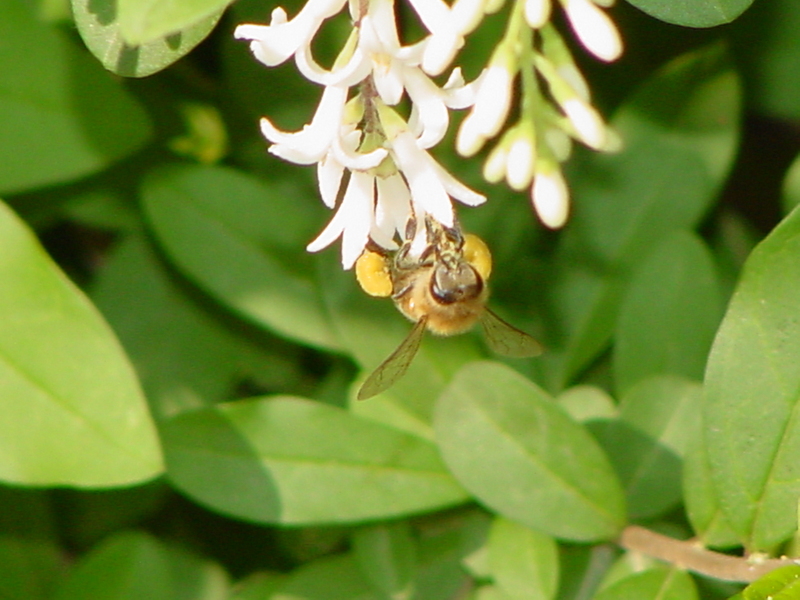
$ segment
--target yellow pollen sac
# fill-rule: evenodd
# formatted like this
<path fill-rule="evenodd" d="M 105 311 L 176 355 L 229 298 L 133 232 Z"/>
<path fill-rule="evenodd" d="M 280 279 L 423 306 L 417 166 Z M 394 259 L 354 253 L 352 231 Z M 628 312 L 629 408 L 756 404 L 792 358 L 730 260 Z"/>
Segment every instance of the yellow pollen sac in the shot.
<path fill-rule="evenodd" d="M 492 260 L 490 250 L 484 241 L 476 235 L 472 234 L 465 234 L 464 239 L 463 253 L 465 261 L 472 266 L 485 281 L 488 281 L 492 268 Z"/>
<path fill-rule="evenodd" d="M 391 295 L 393 287 L 387 259 L 380 254 L 367 250 L 366 249 L 357 260 L 355 266 L 356 278 L 359 284 L 366 293 L 372 296 L 379 297 L 387 297 Z"/>

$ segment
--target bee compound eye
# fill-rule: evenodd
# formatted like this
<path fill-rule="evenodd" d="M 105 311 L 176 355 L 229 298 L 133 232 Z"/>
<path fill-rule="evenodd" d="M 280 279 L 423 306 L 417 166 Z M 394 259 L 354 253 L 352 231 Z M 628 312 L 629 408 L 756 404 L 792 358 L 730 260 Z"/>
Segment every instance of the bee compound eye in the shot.
<path fill-rule="evenodd" d="M 430 284 L 430 292 L 432 296 L 438 303 L 446 305 L 477 298 L 483 291 L 483 279 L 476 269 L 466 263 L 462 263 L 459 268 L 451 270 L 441 266 L 434 269 Z"/>
<path fill-rule="evenodd" d="M 488 281 L 492 268 L 492 259 L 490 250 L 484 241 L 476 235 L 472 234 L 465 234 L 464 239 L 463 254 L 465 259 L 478 273 L 482 277 L 484 281 Z"/>
<path fill-rule="evenodd" d="M 366 293 L 372 296 L 379 297 L 387 297 L 391 295 L 393 286 L 387 259 L 379 253 L 365 250 L 357 260 L 355 266 L 356 278 L 359 284 Z"/>

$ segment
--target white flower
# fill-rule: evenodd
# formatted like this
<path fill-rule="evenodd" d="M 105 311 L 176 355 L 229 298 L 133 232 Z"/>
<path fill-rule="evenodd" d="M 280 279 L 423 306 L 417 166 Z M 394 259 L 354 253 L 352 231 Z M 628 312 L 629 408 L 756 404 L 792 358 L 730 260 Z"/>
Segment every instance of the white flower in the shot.
<path fill-rule="evenodd" d="M 476 87 L 474 104 L 470 112 L 461 124 L 456 141 L 456 147 L 459 153 L 465 156 L 470 156 L 476 153 L 482 147 L 486 140 L 492 137 L 499 131 L 506 119 L 511 103 L 512 89 L 515 73 L 508 63 L 505 50 L 497 53 L 496 58 L 474 83 Z"/>
<path fill-rule="evenodd" d="M 531 28 L 538 29 L 550 20 L 551 4 L 550 0 L 525 0 L 524 12 L 526 21 Z"/>
<path fill-rule="evenodd" d="M 569 210 L 569 193 L 564 178 L 557 166 L 553 165 L 538 169 L 534 179 L 534 183 L 531 190 L 533 205 L 543 224 L 552 229 L 556 229 L 562 227 L 566 221 Z"/>
<path fill-rule="evenodd" d="M 601 149 L 605 147 L 607 139 L 607 129 L 605 124 L 596 110 L 590 105 L 577 97 L 564 101 L 561 106 L 575 130 L 578 137 L 585 144 L 594 149 Z"/>
<path fill-rule="evenodd" d="M 577 36 L 586 49 L 600 59 L 608 62 L 616 60 L 622 53 L 622 43 L 617 29 L 612 20 L 591 0 L 561 0 L 571 25 Z"/>
<path fill-rule="evenodd" d="M 517 136 L 511 144 L 508 151 L 506 170 L 506 179 L 511 188 L 519 191 L 528 187 L 533 179 L 536 156 L 536 150 L 533 136 L 523 134 Z"/>
<path fill-rule="evenodd" d="M 251 40 L 251 49 L 256 58 L 268 66 L 274 66 L 282 63 L 302 48 L 308 48 L 312 39 L 324 20 L 340 12 L 345 4 L 345 0 L 308 0 L 301 10 L 291 21 L 287 21 L 287 14 L 280 6 L 272 12 L 271 22 L 268 26 L 248 24 L 239 25 L 234 32 L 234 38 Z"/>
<path fill-rule="evenodd" d="M 416 140 L 410 132 L 402 132 L 393 137 L 391 153 L 397 165 L 408 183 L 416 213 L 427 213 L 444 225 L 452 227 L 454 222 L 452 206 L 450 196 L 465 204 L 475 206 L 484 202 L 485 197 L 460 183 L 444 169 L 423 149 L 418 145 Z"/>

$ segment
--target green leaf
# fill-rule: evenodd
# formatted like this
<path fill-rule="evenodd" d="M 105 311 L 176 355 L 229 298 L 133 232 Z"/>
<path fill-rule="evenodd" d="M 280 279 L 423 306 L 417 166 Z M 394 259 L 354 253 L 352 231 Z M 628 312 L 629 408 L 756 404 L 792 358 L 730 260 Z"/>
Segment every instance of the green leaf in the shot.
<path fill-rule="evenodd" d="M 62 558 L 58 549 L 53 543 L 40 540 L 26 539 L 3 535 L 0 539 L 0 596 L 5 600 L 49 600 L 63 573 Z"/>
<path fill-rule="evenodd" d="M 676 231 L 661 242 L 635 269 L 618 317 L 614 348 L 613 365 L 617 389 L 623 392 L 638 381 L 650 375 L 665 374 L 679 375 L 698 380 L 702 379 L 708 354 L 723 312 L 721 293 L 712 256 L 702 241 L 696 234 L 685 231 Z"/>
<path fill-rule="evenodd" d="M 130 484 L 156 476 L 162 469 L 159 442 L 144 399 L 133 371 L 114 335 L 89 301 L 64 275 L 41 248 L 31 231 L 4 205 L 0 204 L 0 297 L 0 409 L 4 416 L 0 423 L 0 480 L 28 485 L 114 486 Z"/>
<path fill-rule="evenodd" d="M 483 503 L 508 518 L 557 537 L 581 541 L 613 538 L 624 523 L 624 502 L 621 488 L 609 462 L 591 435 L 567 416 L 544 391 L 506 366 L 489 362 L 474 362 L 464 367 L 456 376 L 440 398 L 436 408 L 434 422 L 436 436 L 446 463 L 460 482 Z"/>
<path fill-rule="evenodd" d="M 617 471 L 625 489 L 630 517 L 639 519 L 656 517 L 675 507 L 681 499 L 681 461 L 691 440 L 699 435 L 699 417 L 701 410 L 702 389 L 699 384 L 672 376 L 660 376 L 644 380 L 632 388 L 621 400 L 619 420 L 606 422 L 604 426 L 595 428 Z"/>
<path fill-rule="evenodd" d="M 559 577 L 558 549 L 555 541 L 550 537 L 502 517 L 497 517 L 493 523 L 489 539 L 489 560 L 494 583 L 512 599 L 524 600 L 533 598 L 543 600 L 554 597 L 557 590 Z"/>
<path fill-rule="evenodd" d="M 680 1 L 670 0 L 628 0 L 629 3 L 650 15 L 665 22 L 686 27 L 702 28 L 715 26 L 731 22 L 738 17 L 752 4 L 753 0 L 684 0 Z"/>
<path fill-rule="evenodd" d="M 794 565 L 790 565 L 774 570 L 746 587 L 741 593 L 742 600 L 794 600 L 800 597 L 800 566 Z"/>
<path fill-rule="evenodd" d="M 148 534 L 137 532 L 123 532 L 105 540 L 80 561 L 64 584 L 54 596 L 55 600 L 185 600 L 225 600 L 228 596 L 228 580 L 226 574 L 217 564 L 202 559 L 181 549 L 164 544 Z"/>
<path fill-rule="evenodd" d="M 554 266 L 554 280 L 548 284 L 551 305 L 559 308 L 558 319 L 566 330 L 568 342 L 556 365 L 558 385 L 563 386 L 609 344 L 630 268 L 671 232 L 696 228 L 718 194 L 733 159 L 738 140 L 741 97 L 740 83 L 726 53 L 718 44 L 685 55 L 665 66 L 624 104 L 611 123 L 623 137 L 623 150 L 615 154 L 595 153 L 575 166 L 580 176 L 574 179 L 575 214 L 562 240 Z"/>
<path fill-rule="evenodd" d="M 357 561 L 366 578 L 378 590 L 390 598 L 397 600 L 411 598 L 413 593 L 413 582 L 416 564 L 416 548 L 408 522 L 402 521 L 389 524 L 380 524 L 360 529 L 353 535 L 352 546 Z"/>
<path fill-rule="evenodd" d="M 606 391 L 601 388 L 589 385 L 579 385 L 569 388 L 557 396 L 557 402 L 575 421 L 583 423 L 595 420 L 615 419 L 618 415 L 618 410 L 613 399 Z"/>
<path fill-rule="evenodd" d="M 290 347 L 273 339 L 274 352 L 267 353 L 257 347 L 243 335 L 237 335 L 232 329 L 187 295 L 186 286 L 179 287 L 160 262 L 150 244 L 140 234 L 132 234 L 119 243 L 108 256 L 94 283 L 92 298 L 114 328 L 141 377 L 142 384 L 157 418 L 167 417 L 187 409 L 197 408 L 207 403 L 229 399 L 233 384 L 250 373 L 257 373 L 261 380 L 270 380 L 275 385 L 288 387 L 298 376 Z"/>
<path fill-rule="evenodd" d="M 800 67 L 800 45 L 797 34 L 800 23 L 800 6 L 793 0 L 756 1 L 744 17 L 732 25 L 730 32 L 737 54 L 737 60 L 748 86 L 748 108 L 756 112 L 778 120 L 792 121 L 800 117 L 800 81 L 795 75 Z M 753 174 L 758 168 L 768 170 L 768 162 L 759 163 L 750 156 L 748 162 L 755 167 Z M 771 149 L 775 147 L 771 140 L 762 147 Z M 776 156 L 770 152 L 770 159 Z M 788 148 L 795 147 L 789 143 Z"/>
<path fill-rule="evenodd" d="M 125 41 L 121 32 L 121 21 L 116 0 L 71 0 L 74 18 L 79 32 L 87 47 L 106 69 L 125 77 L 145 77 L 163 69 L 180 59 L 207 37 L 221 17 L 224 7 L 209 13 L 193 22 L 183 24 L 171 30 L 135 43 Z M 161 2 L 162 6 L 173 6 L 176 2 Z"/>
<path fill-rule="evenodd" d="M 69 181 L 97 172 L 139 149 L 151 135 L 151 126 L 147 115 L 139 104 L 122 86 L 76 46 L 64 32 L 36 20 L 25 2 L 2 2 L 0 8 L 0 62 L 3 66 L 3 87 L 0 96 L 0 193 L 12 193 Z"/>
<path fill-rule="evenodd" d="M 753 251 L 744 268 L 739 286 L 732 299 L 709 358 L 705 385 L 704 424 L 709 462 L 714 483 L 728 521 L 750 551 L 767 550 L 791 536 L 797 526 L 797 499 L 800 494 L 800 429 L 798 415 L 800 404 L 800 306 L 797 301 L 797 291 L 800 286 L 800 211 L 795 210 Z"/>
<path fill-rule="evenodd" d="M 798 205 L 800 205 L 800 154 L 794 160 L 787 171 L 782 186 L 781 203 L 784 214 L 788 214 Z"/>
<path fill-rule="evenodd" d="M 157 237 L 179 269 L 223 304 L 255 323 L 283 336 L 324 349 L 338 349 L 339 345 L 313 283 L 313 271 L 308 257 L 299 254 L 315 226 L 300 201 L 286 184 L 274 182 L 270 185 L 230 168 L 216 167 L 183 166 L 163 169 L 150 175 L 143 184 L 142 197 L 145 210 Z"/>
<path fill-rule="evenodd" d="M 658 567 L 628 576 L 601 590 L 598 594 L 594 596 L 594 600 L 694 600 L 698 598 L 697 590 L 690 575 L 676 568 Z"/>
<path fill-rule="evenodd" d="M 385 597 L 374 590 L 361 572 L 354 557 L 350 553 L 336 556 L 327 557 L 307 563 L 291 573 L 284 584 L 280 586 L 276 594 L 268 598 L 292 600 L 381 600 Z"/>
<path fill-rule="evenodd" d="M 718 548 L 731 548 L 739 545 L 739 538 L 731 528 L 726 519 L 720 505 L 719 499 L 713 485 L 705 446 L 700 435 L 690 445 L 684 461 L 682 486 L 683 490 L 685 510 L 693 529 L 704 546 Z"/>
<path fill-rule="evenodd" d="M 117 0 L 119 30 L 126 42 L 131 46 L 146 44 L 191 27 L 205 19 L 218 17 L 232 0 L 172 0 L 165 2 L 158 0 Z"/>
<path fill-rule="evenodd" d="M 170 478 L 177 487 L 200 502 L 221 512 L 257 522 L 289 524 L 340 523 L 392 517 L 431 510 L 464 502 L 467 496 L 445 469 L 434 446 L 429 442 L 353 415 L 341 409 L 298 398 L 278 397 L 235 402 L 180 415 L 167 422 L 163 430 L 165 453 Z"/>

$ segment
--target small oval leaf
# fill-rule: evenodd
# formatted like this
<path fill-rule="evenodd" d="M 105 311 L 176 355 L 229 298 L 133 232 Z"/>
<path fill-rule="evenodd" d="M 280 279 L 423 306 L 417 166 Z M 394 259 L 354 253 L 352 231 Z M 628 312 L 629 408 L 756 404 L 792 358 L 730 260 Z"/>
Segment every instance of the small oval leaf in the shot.
<path fill-rule="evenodd" d="M 162 470 L 159 441 L 144 398 L 133 370 L 113 333 L 91 303 L 63 274 L 39 245 L 33 234 L 4 204 L 0 203 L 0 308 L 0 444 L 0 479 L 18 484 L 33 485 L 109 486 L 130 484 L 157 476 Z"/>
<path fill-rule="evenodd" d="M 576 423 L 542 390 L 507 366 L 491 362 L 474 362 L 461 369 L 437 402 L 434 419 L 436 436 L 446 462 L 459 481 L 482 502 L 506 517 L 557 537 L 580 541 L 609 539 L 618 533 L 625 520 L 624 498 L 619 482 L 608 460 L 594 439 L 583 427 Z"/>
<path fill-rule="evenodd" d="M 671 0 L 628 0 L 629 3 L 646 13 L 665 22 L 686 27 L 704 28 L 713 27 L 733 21 L 738 17 L 752 4 L 753 0 L 685 0 L 681 1 Z"/>
<path fill-rule="evenodd" d="M 169 476 L 175 485 L 198 501 L 226 514 L 262 523 L 300 524 L 339 523 L 385 518 L 432 510 L 464 502 L 468 497 L 447 471 L 432 443 L 356 416 L 335 407 L 297 398 L 277 397 L 234 402 L 183 414 L 167 422 L 163 430 L 165 453 Z"/>
<path fill-rule="evenodd" d="M 722 508 L 731 526 L 750 551 L 768 550 L 792 535 L 797 529 L 797 499 L 800 494 L 800 428 L 798 418 L 800 407 L 800 311 L 797 292 L 800 287 L 800 210 L 794 210 L 752 253 L 745 264 L 740 281 L 714 343 L 709 359 L 705 382 L 704 425 L 710 470 Z"/>

